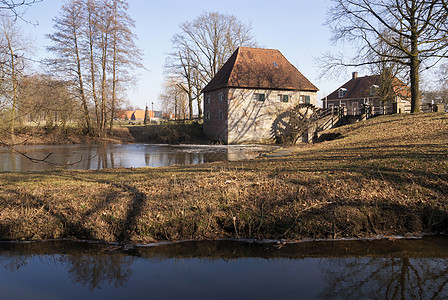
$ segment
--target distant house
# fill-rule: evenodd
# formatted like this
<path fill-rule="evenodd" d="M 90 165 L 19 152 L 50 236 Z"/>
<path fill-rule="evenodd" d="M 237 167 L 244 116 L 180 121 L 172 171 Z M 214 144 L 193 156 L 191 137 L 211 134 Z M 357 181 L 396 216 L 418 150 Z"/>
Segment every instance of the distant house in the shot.
<path fill-rule="evenodd" d="M 118 111 L 117 114 L 117 118 L 120 120 L 132 120 L 132 119 L 134 112 L 135 111 Z"/>
<path fill-rule="evenodd" d="M 145 115 L 145 110 L 135 110 L 133 111 L 120 111 L 117 113 L 118 119 L 122 120 L 137 121 L 144 121 Z M 150 118 L 154 118 L 154 112 L 150 111 L 149 112 L 149 116 Z"/>
<path fill-rule="evenodd" d="M 210 139 L 219 140 L 227 144 L 234 144 L 271 141 L 271 126 L 280 113 L 300 103 L 317 104 L 317 88 L 290 63 L 278 50 L 240 47 L 233 54 L 203 90 L 204 132 Z"/>
<path fill-rule="evenodd" d="M 382 86 L 381 80 L 379 75 L 359 77 L 357 72 L 354 72 L 351 79 L 322 100 L 324 108 L 339 107 L 344 107 L 346 115 L 359 115 L 363 113 L 364 107 L 368 106 L 371 112 L 376 115 L 380 114 L 403 113 L 409 113 L 411 109 L 410 96 L 410 90 L 408 86 L 396 77 L 392 78 L 390 83 L 392 87 L 391 91 L 388 95 L 388 99 L 381 99 L 380 95 Z"/>

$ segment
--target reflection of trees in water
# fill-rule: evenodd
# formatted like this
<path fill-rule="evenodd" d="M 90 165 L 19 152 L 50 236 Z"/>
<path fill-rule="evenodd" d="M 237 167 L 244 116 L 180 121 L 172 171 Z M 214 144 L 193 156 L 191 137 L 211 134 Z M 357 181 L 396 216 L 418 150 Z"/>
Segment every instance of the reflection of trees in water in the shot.
<path fill-rule="evenodd" d="M 52 264 L 58 268 L 61 264 L 65 266 L 70 277 L 73 282 L 89 288 L 90 290 L 99 289 L 106 283 L 112 286 L 119 287 L 125 287 L 132 273 L 131 267 L 134 261 L 134 257 L 130 256 L 112 255 L 97 255 L 93 256 L 77 254 L 78 255 L 56 255 L 1 255 L 0 260 L 1 266 L 9 272 L 19 272 L 26 268 L 36 260 L 41 264 Z"/>
<path fill-rule="evenodd" d="M 347 258 L 343 259 L 331 259 L 322 261 L 320 266 L 322 270 L 323 279 L 327 286 L 320 296 L 323 298 L 332 298 L 355 299 L 366 298 L 389 299 L 439 299 L 448 297 L 448 260 L 440 258 L 419 258 L 415 259 L 405 258 Z"/>
<path fill-rule="evenodd" d="M 209 158 L 209 155 L 215 155 L 221 158 L 226 154 L 220 153 L 194 152 L 178 152 L 160 152 L 147 155 L 145 153 L 145 160 L 146 166 L 159 166 L 180 165 L 184 165 L 197 164 L 206 162 L 219 160 L 219 158 L 214 160 Z"/>
<path fill-rule="evenodd" d="M 98 147 L 97 169 L 114 168 L 115 168 L 115 163 L 113 154 L 113 150 L 109 152 L 109 147 L 105 144 L 100 144 Z M 110 157 L 108 157 L 108 154 L 110 154 Z"/>
<path fill-rule="evenodd" d="M 106 282 L 110 285 L 114 285 L 116 287 L 124 287 L 132 273 L 131 266 L 134 260 L 134 258 L 130 256 L 104 255 L 95 256 L 79 255 L 70 255 L 65 258 L 64 262 L 67 266 L 70 277 L 74 282 L 82 284 L 84 286 L 88 286 L 90 290 L 101 288 L 101 285 Z"/>
<path fill-rule="evenodd" d="M 318 266 L 323 280 L 326 286 L 319 296 L 326 298 L 358 299 L 363 298 L 394 299 L 437 299 L 448 298 L 448 262 L 445 258 L 369 257 L 359 257 L 337 258 L 321 258 Z M 142 261 L 135 261 L 135 257 L 118 252 L 110 252 L 95 248 L 74 254 L 24 254 L 20 255 L 4 253 L 0 254 L 0 265 L 9 272 L 21 272 L 32 266 L 34 269 L 40 265 L 53 265 L 57 268 L 64 267 L 73 283 L 81 285 L 91 290 L 100 289 L 106 286 L 125 287 L 132 274 L 132 268 Z M 196 257 L 206 261 L 221 260 L 226 261 L 230 259 L 241 260 L 241 264 L 248 264 L 244 258 L 259 257 L 269 258 L 275 256 L 279 249 L 272 252 L 266 252 L 266 245 L 251 245 L 243 249 L 235 248 L 223 249 L 222 244 L 212 245 L 206 244 L 204 249 L 198 248 L 196 244 L 192 244 L 192 248 L 185 248 L 185 245 L 176 244 L 169 248 L 149 249 L 139 254 L 147 260 L 155 260 L 171 258 L 188 261 Z M 52 272 L 48 268 L 42 267 L 47 272 Z M 291 275 L 285 269 L 285 276 Z M 203 255 L 199 255 L 198 250 L 203 251 Z M 181 255 L 189 253 L 187 258 Z M 165 252 L 171 248 L 172 251 Z"/>
<path fill-rule="evenodd" d="M 208 146 L 198 147 L 181 147 L 151 146 L 130 145 L 122 146 L 100 144 L 98 145 L 70 145 L 58 146 L 53 148 L 45 146 L 41 149 L 36 146 L 24 146 L 23 151 L 28 151 L 33 157 L 42 158 L 51 153 L 49 159 L 52 163 L 60 165 L 77 162 L 76 164 L 65 166 L 69 169 L 80 169 L 85 170 L 124 167 L 157 167 L 177 164 L 179 165 L 194 164 L 218 161 L 231 161 L 255 158 L 259 153 L 268 152 L 270 148 L 266 148 L 230 147 L 218 147 Z M 56 166 L 45 164 L 36 164 L 25 158 L 6 151 L 0 151 L 0 171 L 40 171 L 56 169 Z"/>
<path fill-rule="evenodd" d="M 26 266 L 29 262 L 33 260 L 34 255 L 23 255 L 19 256 L 13 255 L 3 255 L 0 257 L 0 261 L 2 268 L 3 268 L 10 272 L 18 271 L 22 268 Z"/>

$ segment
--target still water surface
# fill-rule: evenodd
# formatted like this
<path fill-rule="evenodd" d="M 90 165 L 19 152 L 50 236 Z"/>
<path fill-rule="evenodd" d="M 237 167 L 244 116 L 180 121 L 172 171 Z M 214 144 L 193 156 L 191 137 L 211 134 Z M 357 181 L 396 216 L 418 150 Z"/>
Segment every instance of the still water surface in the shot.
<path fill-rule="evenodd" d="M 53 164 L 60 165 L 77 162 L 77 163 L 65 167 L 69 169 L 87 170 L 91 169 L 143 167 L 162 167 L 177 164 L 185 165 L 227 160 L 232 161 L 255 158 L 260 154 L 276 149 L 271 146 L 218 146 L 184 145 L 180 146 L 168 145 L 126 144 L 120 145 L 111 144 L 107 145 L 65 145 L 57 146 L 53 145 L 19 146 L 15 148 L 29 156 L 38 159 L 43 159 L 50 154 L 47 161 Z M 14 153 L 7 149 L 0 147 L 0 171 L 22 172 L 51 170 L 59 167 L 50 164 L 34 163 L 25 157 Z"/>
<path fill-rule="evenodd" d="M 26 244 L 0 243 L 0 299 L 7 299 L 308 299 L 318 298 L 345 299 L 373 298 L 378 299 L 445 299 L 448 295 L 448 237 L 438 236 L 419 240 L 322 242 L 291 244 L 267 244 L 224 241 L 200 242 L 189 242 L 153 247 L 138 247 L 128 251 L 121 250 L 118 246 L 91 243 L 59 242 L 30 243 Z"/>

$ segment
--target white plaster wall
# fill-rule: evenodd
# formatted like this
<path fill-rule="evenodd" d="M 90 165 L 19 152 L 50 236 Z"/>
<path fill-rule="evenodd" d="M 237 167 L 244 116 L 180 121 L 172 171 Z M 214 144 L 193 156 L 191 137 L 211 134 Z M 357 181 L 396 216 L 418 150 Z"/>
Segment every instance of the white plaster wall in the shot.
<path fill-rule="evenodd" d="M 271 132 L 272 124 L 278 115 L 300 103 L 300 96 L 310 96 L 310 103 L 317 106 L 317 93 L 313 92 L 274 90 L 230 89 L 228 96 L 228 103 L 229 107 L 228 118 L 228 143 L 233 144 L 252 143 L 261 142 L 266 143 L 273 142 Z M 253 100 L 254 93 L 262 93 L 266 94 L 266 101 L 261 101 Z M 290 96 L 290 100 L 286 103 L 279 101 L 277 97 L 280 94 Z"/>

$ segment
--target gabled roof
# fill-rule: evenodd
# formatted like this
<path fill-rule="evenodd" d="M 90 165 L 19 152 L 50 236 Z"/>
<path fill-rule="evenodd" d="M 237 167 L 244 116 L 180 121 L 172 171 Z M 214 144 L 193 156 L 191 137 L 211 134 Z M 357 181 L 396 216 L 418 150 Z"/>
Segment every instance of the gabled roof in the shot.
<path fill-rule="evenodd" d="M 132 114 L 133 116 L 134 111 L 120 111 L 118 112 L 117 113 L 117 117 L 121 119 L 125 119 L 127 116 L 127 119 L 131 120 Z"/>
<path fill-rule="evenodd" d="M 372 75 L 361 77 L 353 76 L 351 80 L 350 80 L 344 84 L 327 96 L 327 100 L 357 99 L 372 97 L 370 93 L 371 87 L 374 85 L 380 85 L 381 81 L 379 75 Z M 404 98 L 410 97 L 410 91 L 408 86 L 400 80 L 395 77 L 393 78 L 394 82 L 393 87 L 396 94 Z M 343 97 L 339 97 L 339 89 L 346 89 L 347 91 Z"/>
<path fill-rule="evenodd" d="M 123 119 L 125 119 L 127 116 L 127 119 L 132 120 L 144 120 L 145 112 L 145 110 L 137 110 L 133 111 L 121 111 L 117 113 L 118 118 Z"/>
<path fill-rule="evenodd" d="M 280 51 L 273 49 L 263 49 L 257 48 L 239 47 L 201 92 L 207 92 L 223 88 L 240 88 L 263 89 L 291 90 L 312 91 L 318 91 L 318 88 L 315 86 L 304 76 L 282 55 Z"/>

